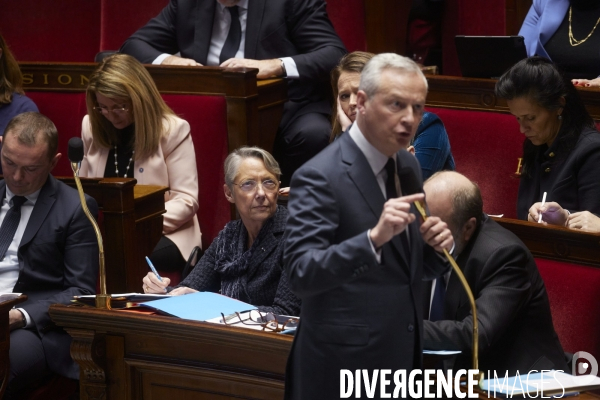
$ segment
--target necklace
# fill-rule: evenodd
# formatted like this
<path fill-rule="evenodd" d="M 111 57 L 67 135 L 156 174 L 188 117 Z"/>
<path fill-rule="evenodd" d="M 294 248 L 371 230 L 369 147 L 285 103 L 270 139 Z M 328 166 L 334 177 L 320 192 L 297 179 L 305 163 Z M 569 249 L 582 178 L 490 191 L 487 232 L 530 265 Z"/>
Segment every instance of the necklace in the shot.
<path fill-rule="evenodd" d="M 117 147 L 118 146 L 114 145 L 114 156 L 115 172 L 117 177 L 119 177 L 118 163 L 117 158 Z M 135 154 L 135 149 L 132 153 L 132 156 L 131 156 L 127 165 L 127 167 L 123 176 L 123 177 L 127 177 L 128 171 L 129 170 L 132 163 L 134 154 Z"/>
<path fill-rule="evenodd" d="M 569 37 L 570 45 L 573 46 L 577 46 L 583 43 L 589 39 L 594 32 L 596 28 L 600 22 L 600 17 L 597 21 L 591 32 L 587 35 L 584 39 L 580 40 L 575 39 L 572 32 L 572 5 L 569 9 Z"/>

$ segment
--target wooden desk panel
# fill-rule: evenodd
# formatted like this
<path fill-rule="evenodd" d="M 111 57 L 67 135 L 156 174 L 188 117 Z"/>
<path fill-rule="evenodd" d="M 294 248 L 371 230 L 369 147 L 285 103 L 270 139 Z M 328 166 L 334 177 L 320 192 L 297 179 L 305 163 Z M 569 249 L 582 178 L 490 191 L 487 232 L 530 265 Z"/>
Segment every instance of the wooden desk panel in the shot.
<path fill-rule="evenodd" d="M 142 279 L 147 274 L 148 268 L 144 257 L 150 254 L 162 236 L 163 220 L 162 215 L 165 211 L 164 193 L 169 189 L 167 187 L 146 185 L 136 185 L 137 180 L 128 178 L 81 178 L 82 185 L 84 192 L 95 199 L 102 212 L 102 224 L 107 280 L 107 289 L 109 293 L 140 292 Z M 74 179 L 70 177 L 59 177 L 60 180 L 72 187 L 76 187 Z"/>

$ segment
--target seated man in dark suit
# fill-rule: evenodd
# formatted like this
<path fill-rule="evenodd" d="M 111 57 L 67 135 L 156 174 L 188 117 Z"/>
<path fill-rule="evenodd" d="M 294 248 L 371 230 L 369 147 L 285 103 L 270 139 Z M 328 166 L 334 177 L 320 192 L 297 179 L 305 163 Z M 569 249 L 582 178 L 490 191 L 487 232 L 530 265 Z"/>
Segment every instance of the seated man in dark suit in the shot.
<path fill-rule="evenodd" d="M 455 257 L 471 288 L 476 301 L 479 325 L 479 369 L 485 372 L 496 371 L 498 375 L 527 374 L 530 370 L 553 369 L 567 370 L 564 353 L 553 326 L 549 303 L 545 287 L 532 255 L 519 238 L 483 213 L 483 204 L 479 187 L 457 172 L 444 171 L 433 175 L 424 185 L 430 212 L 447 223 L 455 239 Z M 449 361 L 444 365 L 454 370 L 471 367 L 472 331 L 472 318 L 470 305 L 466 294 L 456 274 L 451 271 L 444 280 L 436 279 L 431 296 L 430 321 L 424 321 L 424 349 L 462 350 L 462 354 L 456 360 L 453 367 Z M 447 282 L 444 299 L 438 302 L 444 291 L 438 291 Z"/>
<path fill-rule="evenodd" d="M 120 51 L 133 56 L 143 63 L 195 66 L 199 65 L 258 68 L 258 78 L 288 77 L 288 97 L 273 153 L 282 170 L 282 186 L 288 186 L 293 172 L 327 145 L 331 128 L 329 117 L 331 107 L 329 101 L 329 74 L 346 51 L 342 42 L 336 33 L 326 13 L 326 3 L 322 0 L 279 0 L 275 1 L 259 0 L 171 0 L 161 13 L 136 32 L 125 42 Z"/>
<path fill-rule="evenodd" d="M 9 312 L 10 330 L 10 370 L 7 397 L 16 396 L 24 390 L 30 389 L 50 371 L 75 379 L 79 379 L 79 369 L 70 356 L 71 337 L 63 330 L 53 325 L 48 313 L 49 306 L 54 303 L 68 304 L 74 295 L 86 295 L 95 293 L 98 270 L 98 247 L 93 228 L 81 208 L 78 192 L 57 180 L 49 174 L 62 155 L 57 153 L 58 141 L 57 131 L 54 125 L 47 117 L 35 112 L 27 112 L 14 117 L 7 126 L 2 144 L 1 159 L 5 179 L 0 182 L 0 194 L 2 201 L 0 213 L 0 292 L 12 292 L 23 293 L 28 296 L 28 300 Z M 92 213 L 97 214 L 97 204 L 89 197 L 87 201 Z"/>

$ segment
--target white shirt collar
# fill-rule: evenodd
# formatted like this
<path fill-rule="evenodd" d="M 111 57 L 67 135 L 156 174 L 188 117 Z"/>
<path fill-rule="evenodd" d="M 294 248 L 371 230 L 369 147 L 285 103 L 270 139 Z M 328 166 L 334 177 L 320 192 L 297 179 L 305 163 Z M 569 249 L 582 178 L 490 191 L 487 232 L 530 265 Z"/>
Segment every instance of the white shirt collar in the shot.
<path fill-rule="evenodd" d="M 41 191 L 41 188 L 36 191 L 26 196 L 23 196 L 28 200 L 35 204 L 38 198 Z M 9 188 L 7 184 L 6 187 L 6 199 L 9 203 L 14 195 L 14 194 Z"/>
<path fill-rule="evenodd" d="M 240 0 L 238 4 L 236 4 L 239 8 L 241 10 L 247 10 L 248 8 L 248 0 Z M 224 5 L 217 1 L 217 4 L 221 12 L 223 12 L 224 11 L 226 7 Z"/>
<path fill-rule="evenodd" d="M 368 141 L 360 130 L 357 123 L 353 123 L 349 131 L 350 136 L 354 141 L 365 156 L 368 162 L 372 169 L 375 176 L 377 176 L 383 169 L 388 161 L 389 157 L 385 155 L 378 150 L 371 144 Z"/>

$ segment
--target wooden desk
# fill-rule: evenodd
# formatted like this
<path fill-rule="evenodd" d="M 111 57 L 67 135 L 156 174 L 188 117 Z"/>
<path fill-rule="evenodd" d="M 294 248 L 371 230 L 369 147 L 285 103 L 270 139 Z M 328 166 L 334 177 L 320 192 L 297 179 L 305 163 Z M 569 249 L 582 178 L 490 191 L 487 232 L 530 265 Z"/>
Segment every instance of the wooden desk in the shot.
<path fill-rule="evenodd" d="M 82 400 L 103 399 L 164 399 L 173 398 L 190 400 L 197 399 L 279 399 L 283 398 L 285 367 L 293 338 L 289 336 L 153 315 L 119 311 L 60 305 L 53 305 L 50 309 L 50 316 L 56 324 L 64 327 L 73 338 L 70 354 L 80 366 L 80 395 Z M 590 394 L 572 398 L 585 400 L 599 398 Z M 486 393 L 479 398 L 488 398 Z"/>
<path fill-rule="evenodd" d="M 119 311 L 59 305 L 53 305 L 50 309 L 51 318 L 58 326 L 63 326 L 72 337 L 71 355 L 80 366 L 80 389 L 81 399 L 197 399 L 223 399 L 233 397 L 241 399 L 279 399 L 283 398 L 285 366 L 292 342 L 292 336 L 255 331 L 167 317 Z"/>
<path fill-rule="evenodd" d="M 496 80 L 490 79 L 465 78 L 452 76 L 428 75 L 427 78 L 429 86 L 426 105 L 434 107 L 438 107 L 462 109 L 488 111 L 508 113 L 508 107 L 505 100 L 496 98 L 494 91 Z M 600 120 L 600 88 L 577 88 L 578 91 L 588 111 L 595 120 Z"/>
<path fill-rule="evenodd" d="M 107 289 L 109 293 L 140 292 L 142 278 L 147 274 L 148 268 L 144 257 L 150 254 L 158 242 L 162 234 L 163 222 L 162 215 L 165 211 L 165 205 L 164 194 L 168 188 L 162 186 L 136 185 L 137 180 L 128 178 L 81 178 L 82 185 L 84 192 L 95 199 L 102 212 L 101 223 L 103 234 L 107 280 Z M 58 178 L 70 186 L 75 187 L 74 179 L 69 177 Z"/>
<path fill-rule="evenodd" d="M 22 295 L 11 300 L 0 302 L 0 377 L 1 381 L 0 386 L 0 399 L 2 398 L 6 389 L 9 370 L 9 357 L 10 339 L 9 312 L 15 305 L 27 300 L 27 295 Z"/>
<path fill-rule="evenodd" d="M 257 145 L 271 152 L 277 129 L 283 113 L 283 106 L 287 99 L 287 83 L 282 79 L 256 80 L 257 69 L 238 68 L 226 69 L 215 67 L 201 67 L 195 68 L 176 66 L 145 65 L 161 93 L 224 96 L 227 104 L 227 120 L 229 152 L 243 145 Z M 23 62 L 19 64 L 23 74 L 25 91 L 76 92 L 85 92 L 90 77 L 98 63 L 62 63 L 40 62 Z"/>

